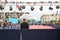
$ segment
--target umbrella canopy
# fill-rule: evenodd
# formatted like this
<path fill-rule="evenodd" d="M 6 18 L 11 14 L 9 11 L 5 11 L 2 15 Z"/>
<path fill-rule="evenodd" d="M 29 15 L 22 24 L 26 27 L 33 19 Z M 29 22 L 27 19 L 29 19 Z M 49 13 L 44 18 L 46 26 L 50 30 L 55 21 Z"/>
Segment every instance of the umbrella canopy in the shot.
<path fill-rule="evenodd" d="M 1 18 L 0 21 L 0 22 L 4 22 Z"/>
<path fill-rule="evenodd" d="M 24 19 L 33 20 L 31 19 L 35 20 L 36 18 L 34 15 L 30 14 L 24 14 L 19 18 Z"/>

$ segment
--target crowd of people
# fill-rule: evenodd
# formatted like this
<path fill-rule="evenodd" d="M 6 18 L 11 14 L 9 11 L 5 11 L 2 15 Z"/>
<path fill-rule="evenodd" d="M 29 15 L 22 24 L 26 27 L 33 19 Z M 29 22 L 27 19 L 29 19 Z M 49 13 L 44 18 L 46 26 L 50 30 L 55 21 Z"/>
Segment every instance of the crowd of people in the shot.
<path fill-rule="evenodd" d="M 26 18 L 25 20 L 24 18 L 22 23 L 19 22 L 15 24 L 10 22 L 5 21 L 7 22 L 0 22 L 0 28 L 3 27 L 4 28 L 8 27 L 9 30 L 9 28 L 12 29 L 16 29 L 25 28 L 29 28 L 30 23 L 29 25 L 26 21 Z M 60 29 L 60 25 L 56 25 L 54 21 L 53 24 L 47 24 L 49 23 L 45 24 L 39 24 L 45 26 L 50 26 L 55 28 Z M 38 24 L 30 24 L 33 25 L 40 25 Z"/>
<path fill-rule="evenodd" d="M 10 28 L 14 28 L 15 26 L 15 30 L 17 27 L 18 29 L 23 28 L 28 28 L 29 26 L 30 25 L 26 22 L 26 18 L 25 20 L 24 18 L 22 23 L 19 22 L 15 24 L 10 22 L 5 21 L 7 22 L 0 22 L 0 27 L 6 28 L 6 27 Z"/>
<path fill-rule="evenodd" d="M 1 27 L 5 29 L 6 28 L 7 28 L 10 29 L 8 28 L 13 29 L 20 29 L 20 23 L 14 24 L 10 22 L 4 22 L 0 23 L 0 29 Z"/>

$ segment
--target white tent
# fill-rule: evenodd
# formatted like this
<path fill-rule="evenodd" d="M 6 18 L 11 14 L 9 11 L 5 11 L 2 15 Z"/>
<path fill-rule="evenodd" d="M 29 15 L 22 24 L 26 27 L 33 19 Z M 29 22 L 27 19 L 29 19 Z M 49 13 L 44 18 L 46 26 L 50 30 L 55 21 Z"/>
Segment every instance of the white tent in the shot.
<path fill-rule="evenodd" d="M 24 19 L 28 19 L 29 20 L 34 19 L 35 21 L 36 17 L 34 15 L 30 14 L 24 14 L 19 18 Z"/>

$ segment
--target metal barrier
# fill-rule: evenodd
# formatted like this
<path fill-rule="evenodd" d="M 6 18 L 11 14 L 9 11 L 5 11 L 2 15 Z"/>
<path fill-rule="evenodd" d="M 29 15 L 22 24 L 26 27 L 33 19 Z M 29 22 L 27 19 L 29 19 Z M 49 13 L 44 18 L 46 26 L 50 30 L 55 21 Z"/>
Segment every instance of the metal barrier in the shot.
<path fill-rule="evenodd" d="M 15 26 L 3 27 L 0 26 L 0 29 L 20 29 L 20 27 L 19 26 Z"/>

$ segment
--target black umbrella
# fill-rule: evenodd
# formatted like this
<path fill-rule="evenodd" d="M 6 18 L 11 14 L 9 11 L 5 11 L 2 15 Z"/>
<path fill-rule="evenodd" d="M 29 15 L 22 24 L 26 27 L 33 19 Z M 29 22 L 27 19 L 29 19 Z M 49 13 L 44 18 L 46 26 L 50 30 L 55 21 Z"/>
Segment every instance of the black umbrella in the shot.
<path fill-rule="evenodd" d="M 22 6 L 22 9 L 25 9 L 25 6 Z"/>
<path fill-rule="evenodd" d="M 49 9 L 49 10 L 53 10 L 52 6 L 51 8 L 52 2 L 50 0 L 49 3 L 51 3 Z"/>

